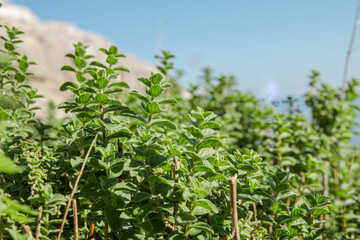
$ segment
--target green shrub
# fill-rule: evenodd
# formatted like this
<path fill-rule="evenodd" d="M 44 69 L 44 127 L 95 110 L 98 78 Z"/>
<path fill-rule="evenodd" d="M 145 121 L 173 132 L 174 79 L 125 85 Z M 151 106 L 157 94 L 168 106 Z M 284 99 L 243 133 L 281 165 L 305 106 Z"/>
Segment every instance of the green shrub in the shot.
<path fill-rule="evenodd" d="M 28 66 L 33 63 L 16 51 L 21 30 L 5 27 L 8 37 L 3 37 L 5 50 L 0 50 L 0 183 L 0 239 L 32 239 L 31 234 L 38 239 L 55 239 L 62 234 L 62 239 L 225 239 L 234 238 L 229 178 L 235 176 L 239 234 L 241 239 L 355 239 L 359 237 L 359 153 L 350 142 L 355 133 L 357 109 L 353 102 L 358 98 L 355 89 L 359 83 L 355 80 L 349 83 L 345 99 L 341 99 L 339 90 L 324 84 L 319 85 L 319 74 L 314 72 L 310 83 L 312 88 L 305 96 L 305 101 L 311 112 L 311 117 L 296 110 L 294 97 L 287 98 L 288 111 L 283 113 L 252 95 L 236 90 L 234 76 L 222 76 L 215 78 L 209 68 L 204 70 L 203 82 L 191 86 L 191 99 L 183 99 L 178 81 L 172 73 L 174 56 L 167 52 L 158 57 L 160 72 L 138 79 L 147 89 L 142 93 L 129 91 L 127 83 L 117 81 L 121 72 L 130 70 L 117 65 L 119 57 L 124 57 L 115 46 L 101 50 L 106 56 L 106 63 L 92 61 L 86 50 L 87 46 L 81 43 L 74 44 L 75 53 L 65 55 L 73 60 L 73 66 L 64 66 L 62 70 L 74 72 L 75 81 L 63 84 L 60 90 L 73 92 L 74 99 L 58 105 L 72 116 L 60 121 L 53 118 L 46 124 L 35 118 L 32 106 L 40 95 L 27 84 Z M 72 197 L 78 201 L 70 208 Z M 69 215 L 66 219 L 66 207 L 70 207 Z"/>

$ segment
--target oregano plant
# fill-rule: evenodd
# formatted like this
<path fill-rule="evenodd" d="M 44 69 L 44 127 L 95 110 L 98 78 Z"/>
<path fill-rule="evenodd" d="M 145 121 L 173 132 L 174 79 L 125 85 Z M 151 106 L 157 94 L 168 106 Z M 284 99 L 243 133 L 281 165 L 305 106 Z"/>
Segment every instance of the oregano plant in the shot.
<path fill-rule="evenodd" d="M 74 44 L 74 52 L 66 55 L 73 62 L 60 70 L 74 72 L 74 78 L 61 86 L 60 91 L 71 91 L 73 97 L 57 106 L 68 114 L 65 119 L 57 119 L 51 111 L 47 121 L 38 119 L 34 112 L 36 99 L 42 96 L 28 84 L 29 69 L 37 66 L 17 50 L 22 32 L 15 27 L 1 26 L 8 35 L 1 37 L 3 45 L 0 55 L 0 239 L 197 239 L 356 239 L 360 237 L 359 228 L 359 153 L 355 146 L 357 118 L 358 81 L 354 79 L 348 83 L 345 95 L 341 97 L 341 90 L 322 83 L 318 72 L 312 71 L 309 91 L 301 98 L 289 97 L 284 101 L 287 106 L 285 110 L 236 88 L 235 76 L 229 75 L 215 76 L 210 68 L 205 68 L 201 81 L 191 86 L 189 97 L 185 99 L 177 78 L 182 74 L 175 74 L 174 55 L 166 51 L 156 57 L 159 61 L 158 71 L 137 79 L 145 91 L 132 91 L 126 82 L 120 80 L 123 72 L 130 72 L 127 68 L 119 65 L 119 58 L 125 57 L 116 46 L 98 49 L 105 55 L 104 62 L 94 61 L 83 42 Z M 296 106 L 303 100 L 307 107 L 306 113 Z"/>

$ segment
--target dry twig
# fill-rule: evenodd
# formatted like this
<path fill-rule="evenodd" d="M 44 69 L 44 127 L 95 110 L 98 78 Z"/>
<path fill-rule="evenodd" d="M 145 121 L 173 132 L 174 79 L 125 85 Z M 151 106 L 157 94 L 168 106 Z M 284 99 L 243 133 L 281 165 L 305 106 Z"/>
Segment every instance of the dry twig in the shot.
<path fill-rule="evenodd" d="M 37 217 L 36 232 L 36 240 L 39 240 L 40 238 L 41 222 L 42 217 L 43 213 L 43 208 L 41 205 L 38 210 L 39 212 L 38 219 Z"/>
<path fill-rule="evenodd" d="M 88 158 L 93 147 L 96 141 L 98 134 L 97 134 L 92 142 L 86 155 L 80 171 L 78 176 L 75 182 L 73 190 L 70 196 L 70 198 L 67 204 L 66 209 L 64 214 L 63 219 L 57 239 L 60 240 L 67 216 L 70 206 L 78 185 L 83 172 Z"/>
<path fill-rule="evenodd" d="M 72 201 L 73 205 L 73 209 L 74 221 L 74 240 L 78 240 L 78 220 L 77 205 L 76 199 L 73 199 Z"/>
<path fill-rule="evenodd" d="M 231 211 L 233 227 L 234 239 L 236 240 L 240 240 L 239 229 L 238 224 L 237 205 L 237 195 L 236 186 L 237 174 L 234 175 L 234 176 L 228 179 L 230 187 L 230 193 Z"/>
<path fill-rule="evenodd" d="M 28 234 L 32 239 L 33 237 L 33 235 L 31 229 L 28 225 L 24 225 L 22 226 L 26 234 Z"/>

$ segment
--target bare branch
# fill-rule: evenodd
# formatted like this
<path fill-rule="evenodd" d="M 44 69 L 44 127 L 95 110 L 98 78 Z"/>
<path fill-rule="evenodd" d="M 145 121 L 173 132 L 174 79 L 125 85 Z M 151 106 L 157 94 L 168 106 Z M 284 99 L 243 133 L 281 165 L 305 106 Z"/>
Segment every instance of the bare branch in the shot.
<path fill-rule="evenodd" d="M 78 240 L 78 235 L 79 237 L 78 230 L 78 220 L 77 205 L 76 199 L 73 199 L 72 201 L 73 205 L 73 209 L 74 225 L 74 240 Z"/>
<path fill-rule="evenodd" d="M 39 240 L 40 238 L 41 222 L 42 217 L 43 213 L 43 208 L 41 205 L 38 210 L 39 212 L 38 219 L 37 217 L 36 232 L 36 240 Z"/>
<path fill-rule="evenodd" d="M 359 24 L 360 8 L 360 0 L 358 0 L 357 8 L 356 10 L 353 28 L 350 40 L 349 46 L 347 51 L 344 69 L 343 79 L 341 95 L 341 99 L 344 99 L 345 97 L 345 92 L 346 88 L 348 71 L 349 67 L 350 59 L 352 53 L 354 40 L 355 40 L 356 32 Z"/>
<path fill-rule="evenodd" d="M 94 145 L 96 141 L 98 134 L 94 137 L 94 138 L 92 142 L 86 155 L 80 171 L 78 176 L 75 182 L 73 190 L 70 196 L 70 198 L 67 204 L 67 206 L 64 214 L 63 219 L 57 239 L 60 240 L 67 216 L 71 203 L 72 200 L 74 196 L 78 185 L 81 177 L 83 173 L 87 160 Z"/>
<path fill-rule="evenodd" d="M 240 240 L 239 229 L 238 224 L 237 205 L 237 195 L 236 186 L 237 174 L 234 175 L 234 176 L 228 179 L 230 187 L 230 193 L 231 211 L 233 227 L 234 239 L 236 240 Z"/>

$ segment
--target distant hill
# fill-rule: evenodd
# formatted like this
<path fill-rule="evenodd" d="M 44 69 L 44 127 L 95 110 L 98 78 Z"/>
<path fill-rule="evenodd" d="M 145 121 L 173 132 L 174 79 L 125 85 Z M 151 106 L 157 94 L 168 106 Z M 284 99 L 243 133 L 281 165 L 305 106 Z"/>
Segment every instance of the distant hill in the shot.
<path fill-rule="evenodd" d="M 98 34 L 89 32 L 79 29 L 71 23 L 48 21 L 43 21 L 27 8 L 22 6 L 13 4 L 7 0 L 0 9 L 0 24 L 16 27 L 26 33 L 20 38 L 25 42 L 20 44 L 19 51 L 23 54 L 27 55 L 31 61 L 35 61 L 37 65 L 31 66 L 30 70 L 35 74 L 30 79 L 30 84 L 39 89 L 39 93 L 47 97 L 38 101 L 42 107 L 46 106 L 47 101 L 51 100 L 58 104 L 70 97 L 69 93 L 59 92 L 59 88 L 65 81 L 74 81 L 75 77 L 72 72 L 60 71 L 62 65 L 72 65 L 71 60 L 65 57 L 65 54 L 72 53 L 74 49 L 72 44 L 80 41 L 89 46 L 88 50 L 89 54 L 94 55 L 96 60 L 104 62 L 104 54 L 97 49 L 102 48 L 107 48 L 112 45 L 110 41 Z M 131 72 L 123 74 L 123 80 L 129 83 L 131 89 L 140 91 L 144 90 L 142 85 L 138 84 L 137 78 L 142 77 L 148 77 L 150 73 L 157 71 L 155 67 L 135 57 L 130 54 L 124 53 L 127 57 L 120 60 L 120 65 L 128 68 Z M 39 115 L 43 114 L 39 111 Z M 1 48 L 3 43 L 0 43 Z"/>

